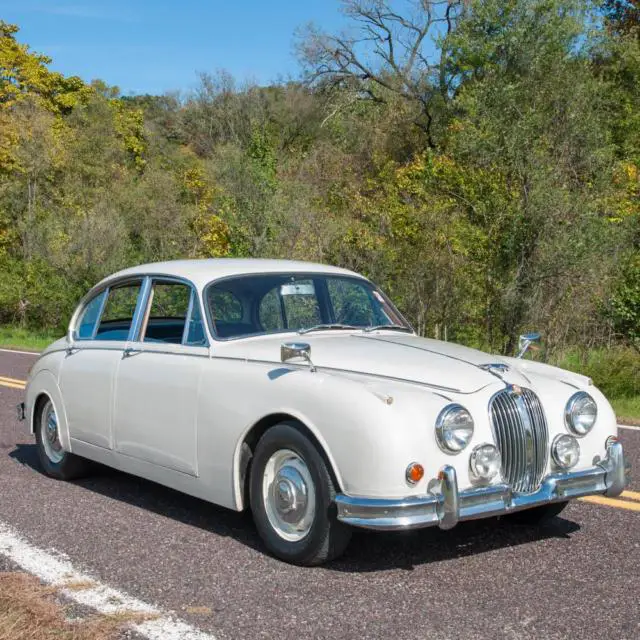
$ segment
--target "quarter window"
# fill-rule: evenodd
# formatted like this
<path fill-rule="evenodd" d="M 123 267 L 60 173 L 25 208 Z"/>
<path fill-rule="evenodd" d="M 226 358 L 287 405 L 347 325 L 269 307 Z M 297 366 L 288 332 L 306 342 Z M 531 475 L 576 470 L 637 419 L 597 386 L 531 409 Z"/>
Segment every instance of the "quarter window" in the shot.
<path fill-rule="evenodd" d="M 93 339 L 95 327 L 106 295 L 106 290 L 105 290 L 88 302 L 84 308 L 77 324 L 76 334 L 76 338 L 82 340 Z"/>
<path fill-rule="evenodd" d="M 124 341 L 128 338 L 134 315 L 141 286 L 139 282 L 120 285 L 109 289 L 105 305 L 95 337 L 96 340 L 117 341 Z"/>
<path fill-rule="evenodd" d="M 188 322 L 188 329 L 185 344 L 191 346 L 207 346 L 207 339 L 205 335 L 198 298 L 194 291 L 193 296 L 193 301 L 190 318 Z"/>

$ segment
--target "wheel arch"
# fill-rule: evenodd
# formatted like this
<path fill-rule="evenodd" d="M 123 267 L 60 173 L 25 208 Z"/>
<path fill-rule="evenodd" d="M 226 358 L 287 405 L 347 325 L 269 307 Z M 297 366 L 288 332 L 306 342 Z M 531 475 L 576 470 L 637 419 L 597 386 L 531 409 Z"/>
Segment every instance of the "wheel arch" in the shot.
<path fill-rule="evenodd" d="M 278 424 L 287 423 L 300 431 L 313 443 L 324 460 L 338 490 L 342 491 L 342 481 L 335 461 L 331 455 L 327 444 L 318 432 L 317 428 L 305 419 L 291 411 L 277 411 L 264 416 L 255 422 L 247 429 L 239 440 L 235 451 L 233 468 L 234 472 L 233 483 L 234 487 L 236 508 L 240 511 L 244 510 L 248 505 L 248 489 L 249 473 L 255 448 L 262 436 L 272 427 Z"/>
<path fill-rule="evenodd" d="M 43 369 L 29 382 L 26 395 L 27 415 L 30 431 L 33 435 L 35 431 L 36 412 L 40 404 L 44 398 L 50 399 L 54 406 L 58 419 L 60 438 L 63 448 L 67 451 L 71 451 L 67 419 L 64 402 L 59 388 L 56 379 L 51 371 Z"/>

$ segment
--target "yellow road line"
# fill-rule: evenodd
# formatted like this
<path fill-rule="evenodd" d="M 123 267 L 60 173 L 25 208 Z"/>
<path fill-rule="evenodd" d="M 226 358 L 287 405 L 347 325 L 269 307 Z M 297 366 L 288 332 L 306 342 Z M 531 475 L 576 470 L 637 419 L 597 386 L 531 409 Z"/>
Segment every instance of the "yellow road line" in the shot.
<path fill-rule="evenodd" d="M 4 386 L 10 388 L 24 390 L 26 386 L 25 382 L 19 381 L 14 381 L 11 379 L 7 379 L 0 377 L 0 386 Z"/>
<path fill-rule="evenodd" d="M 5 382 L 1 380 L 0 381 L 0 386 L 8 387 L 9 388 L 23 390 L 25 389 L 25 385 L 21 385 Z"/>
<path fill-rule="evenodd" d="M 0 376 L 0 381 L 14 384 L 18 384 L 25 385 L 26 381 L 24 380 L 16 379 L 8 377 Z"/>
<path fill-rule="evenodd" d="M 10 388 L 23 390 L 26 386 L 26 381 L 7 377 L 0 376 L 0 386 L 4 386 Z"/>
<path fill-rule="evenodd" d="M 598 495 L 586 496 L 578 499 L 585 502 L 619 508 L 640 512 L 640 504 L 606 497 Z"/>
<path fill-rule="evenodd" d="M 621 497 L 626 498 L 632 500 L 640 501 L 640 492 L 630 491 L 631 490 L 627 490 L 622 492 Z"/>

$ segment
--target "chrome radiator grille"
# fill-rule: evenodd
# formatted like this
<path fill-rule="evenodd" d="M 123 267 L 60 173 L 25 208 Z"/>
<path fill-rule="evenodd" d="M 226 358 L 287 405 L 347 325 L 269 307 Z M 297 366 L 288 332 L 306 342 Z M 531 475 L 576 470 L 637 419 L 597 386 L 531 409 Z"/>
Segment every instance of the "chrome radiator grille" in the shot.
<path fill-rule="evenodd" d="M 495 439 L 502 458 L 502 471 L 504 479 L 511 487 L 513 491 L 527 493 L 537 490 L 540 485 L 545 470 L 547 458 L 548 430 L 543 408 L 536 394 L 530 390 L 511 387 L 495 395 L 490 402 L 490 418 Z"/>

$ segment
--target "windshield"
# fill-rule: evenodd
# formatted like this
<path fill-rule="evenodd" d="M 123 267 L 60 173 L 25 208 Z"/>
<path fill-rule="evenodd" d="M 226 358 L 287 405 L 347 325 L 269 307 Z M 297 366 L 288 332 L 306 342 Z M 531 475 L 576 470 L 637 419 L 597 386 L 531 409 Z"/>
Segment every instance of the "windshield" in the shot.
<path fill-rule="evenodd" d="M 205 291 L 205 301 L 213 335 L 219 338 L 228 338 L 271 333 L 298 331 L 302 332 L 334 330 L 349 330 L 388 326 L 401 327 L 411 332 L 410 327 L 385 296 L 368 281 L 353 277 L 318 274 L 262 274 L 235 277 L 210 284 Z"/>

